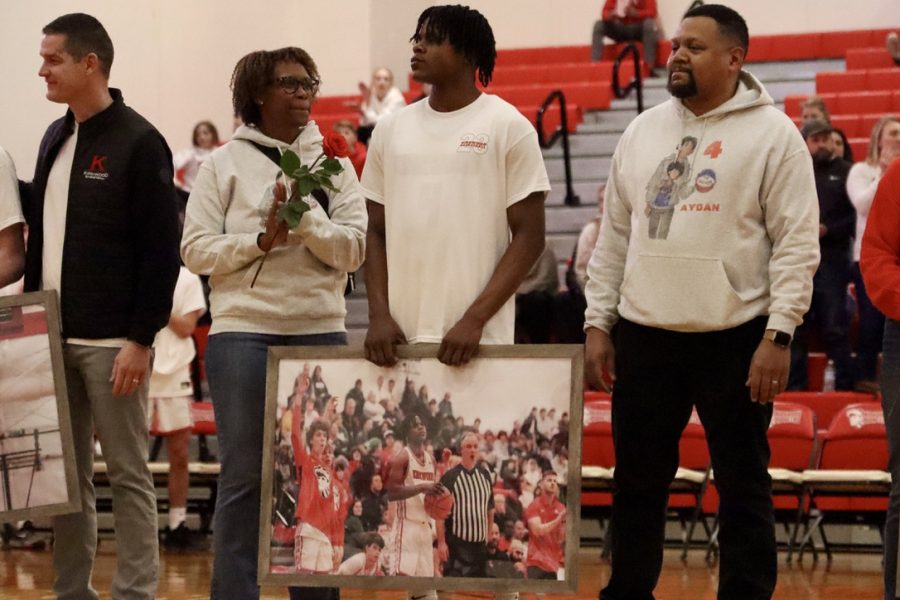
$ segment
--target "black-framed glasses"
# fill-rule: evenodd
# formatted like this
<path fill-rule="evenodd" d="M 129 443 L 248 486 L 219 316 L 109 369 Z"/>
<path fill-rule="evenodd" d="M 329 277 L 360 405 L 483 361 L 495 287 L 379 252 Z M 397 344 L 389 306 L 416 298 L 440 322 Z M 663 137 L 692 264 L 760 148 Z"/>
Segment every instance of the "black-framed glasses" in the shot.
<path fill-rule="evenodd" d="M 272 83 L 276 84 L 280 88 L 287 94 L 294 94 L 302 87 L 305 92 L 311 95 L 315 95 L 318 91 L 320 84 L 319 79 L 307 78 L 298 78 L 294 76 L 288 75 L 279 77 L 273 79 Z"/>

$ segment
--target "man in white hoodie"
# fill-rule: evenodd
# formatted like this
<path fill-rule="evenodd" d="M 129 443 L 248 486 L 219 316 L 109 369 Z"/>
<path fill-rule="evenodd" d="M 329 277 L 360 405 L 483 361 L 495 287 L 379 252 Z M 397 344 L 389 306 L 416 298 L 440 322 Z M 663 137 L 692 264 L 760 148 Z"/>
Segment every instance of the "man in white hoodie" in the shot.
<path fill-rule="evenodd" d="M 586 373 L 589 383 L 601 388 L 604 368 L 614 381 L 613 414 L 616 454 L 612 575 L 601 599 L 651 598 L 661 569 L 668 487 L 678 466 L 678 441 L 695 404 L 706 431 L 719 495 L 721 562 L 718 598 L 770 598 L 776 582 L 777 567 L 766 433 L 771 414 L 771 399 L 785 386 L 791 335 L 808 308 L 818 256 L 818 210 L 810 156 L 798 131 L 753 76 L 741 69 L 749 46 L 746 23 L 734 10 L 718 5 L 703 5 L 688 12 L 676 30 L 668 66 L 668 89 L 674 98 L 638 116 L 625 131 L 613 157 L 599 242 L 588 267 L 586 326 Z M 678 200 L 664 235 L 653 235 L 647 208 L 650 188 L 658 186 L 659 162 L 684 146 L 689 137 L 697 151 L 683 152 L 681 175 L 691 173 L 691 182 L 679 183 Z"/>

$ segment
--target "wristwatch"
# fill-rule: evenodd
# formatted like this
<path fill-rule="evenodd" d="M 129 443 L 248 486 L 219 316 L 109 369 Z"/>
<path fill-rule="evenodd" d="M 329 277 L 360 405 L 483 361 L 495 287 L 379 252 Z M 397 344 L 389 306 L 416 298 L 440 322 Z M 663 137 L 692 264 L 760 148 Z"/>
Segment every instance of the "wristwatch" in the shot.
<path fill-rule="evenodd" d="M 777 346 L 781 348 L 789 348 L 792 338 L 790 334 L 782 331 L 771 329 L 767 329 L 764 334 L 763 338 L 770 341 Z"/>

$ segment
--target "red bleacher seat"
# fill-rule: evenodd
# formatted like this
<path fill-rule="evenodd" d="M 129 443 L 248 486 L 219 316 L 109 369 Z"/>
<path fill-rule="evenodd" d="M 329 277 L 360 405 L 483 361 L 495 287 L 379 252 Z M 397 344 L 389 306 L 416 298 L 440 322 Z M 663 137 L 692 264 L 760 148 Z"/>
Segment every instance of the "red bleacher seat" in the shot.
<path fill-rule="evenodd" d="M 875 69 L 864 69 L 841 72 L 820 72 L 816 74 L 816 89 L 818 94 L 857 91 L 892 91 L 900 88 L 900 69 L 894 68 L 879 68 Z"/>
<path fill-rule="evenodd" d="M 611 62 L 581 63 L 543 64 L 523 65 L 499 69 L 494 72 L 490 86 L 487 91 L 492 92 L 495 86 L 573 83 L 588 82 L 611 81 L 613 66 Z"/>
<path fill-rule="evenodd" d="M 195 435 L 216 435 L 217 431 L 214 416 L 213 406 L 211 402 L 206 401 L 196 402 L 191 403 L 191 412 L 194 424 L 191 432 Z"/>
<path fill-rule="evenodd" d="M 508 49 L 498 50 L 496 64 L 497 69 L 509 67 L 533 64 L 587 62 L 591 62 L 591 47 L 587 44 L 577 46 L 569 46 L 534 48 Z"/>
<path fill-rule="evenodd" d="M 199 362 L 200 371 L 200 377 L 201 381 L 206 381 L 205 360 L 205 355 L 210 327 L 209 325 L 198 325 L 193 332 L 192 337 L 194 341 L 196 350 L 196 358 Z"/>
<path fill-rule="evenodd" d="M 608 82 L 598 81 L 598 82 L 526 85 L 512 86 L 491 86 L 490 91 L 517 107 L 532 105 L 540 105 L 554 89 L 560 89 L 564 92 L 567 103 L 577 105 L 585 109 L 608 109 L 611 102 L 611 90 Z"/>
<path fill-rule="evenodd" d="M 884 45 L 884 36 L 882 36 L 878 46 L 869 48 L 862 48 L 848 49 L 846 52 L 846 70 L 890 68 L 895 66 Z"/>
<path fill-rule="evenodd" d="M 561 123 L 560 108 L 555 104 L 548 107 L 544 114 L 544 122 L 545 132 L 549 135 L 559 127 Z M 578 125 L 583 119 L 582 110 L 579 106 L 571 104 L 567 104 L 567 118 L 568 128 L 570 133 L 574 133 Z M 517 106 L 517 109 L 534 125 L 536 125 L 537 113 L 540 105 L 532 105 L 530 106 Z"/>
<path fill-rule="evenodd" d="M 857 160 L 861 160 L 865 158 L 868 149 L 869 139 L 864 137 L 860 137 L 856 138 L 849 138 L 848 142 L 854 156 Z"/>
<path fill-rule="evenodd" d="M 857 392 L 847 392 L 843 391 L 829 392 L 795 391 L 786 391 L 776 396 L 776 402 L 788 402 L 808 406 L 814 411 L 818 428 L 827 429 L 836 415 L 840 413 L 847 405 L 862 403 L 874 403 L 875 396 Z"/>

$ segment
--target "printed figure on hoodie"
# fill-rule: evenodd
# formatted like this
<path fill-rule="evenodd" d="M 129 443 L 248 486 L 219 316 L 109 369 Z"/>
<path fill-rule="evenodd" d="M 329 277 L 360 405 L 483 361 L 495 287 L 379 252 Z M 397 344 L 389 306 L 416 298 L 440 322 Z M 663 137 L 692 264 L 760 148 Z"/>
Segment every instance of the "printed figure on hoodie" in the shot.
<path fill-rule="evenodd" d="M 648 234 L 650 239 L 667 239 L 676 204 L 691 194 L 691 164 L 687 159 L 696 151 L 697 139 L 692 136 L 686 136 L 681 141 L 674 152 L 661 160 L 647 186 L 645 214 L 648 218 Z"/>

